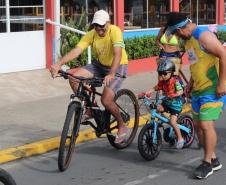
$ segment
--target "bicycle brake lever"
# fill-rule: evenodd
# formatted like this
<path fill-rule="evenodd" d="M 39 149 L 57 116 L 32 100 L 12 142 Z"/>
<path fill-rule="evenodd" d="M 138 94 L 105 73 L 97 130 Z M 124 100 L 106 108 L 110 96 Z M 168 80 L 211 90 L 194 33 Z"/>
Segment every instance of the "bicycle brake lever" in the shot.
<path fill-rule="evenodd" d="M 144 99 L 145 95 L 145 94 L 146 93 L 142 92 L 138 94 L 137 95 L 138 99 Z"/>

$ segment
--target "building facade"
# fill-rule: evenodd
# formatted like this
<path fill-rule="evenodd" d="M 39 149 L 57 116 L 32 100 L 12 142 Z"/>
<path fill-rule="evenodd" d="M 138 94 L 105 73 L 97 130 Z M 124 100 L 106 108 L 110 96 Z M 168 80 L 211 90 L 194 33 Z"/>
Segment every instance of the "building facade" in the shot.
<path fill-rule="evenodd" d="M 0 69 L 0 73 L 3 73 L 20 71 L 36 69 L 41 69 L 46 67 L 45 41 L 45 5 L 44 1 L 40 0 L 33 1 L 31 0 L 0 0 L 0 48 L 1 54 Z"/>
<path fill-rule="evenodd" d="M 166 16 L 171 11 L 179 11 L 188 15 L 193 21 L 199 25 L 217 24 L 224 28 L 226 17 L 225 10 L 226 0 L 144 0 L 35 0 L 0 0 L 0 47 L 2 59 L 0 62 L 0 73 L 4 73 L 29 70 L 46 68 L 56 61 L 56 41 L 55 37 L 59 34 L 59 30 L 56 29 L 54 25 L 48 24 L 44 21 L 47 19 L 54 21 L 62 22 L 70 17 L 76 22 L 82 15 L 86 14 L 86 22 L 90 24 L 94 12 L 99 9 L 104 9 L 109 12 L 111 18 L 111 22 L 119 26 L 124 32 L 124 38 L 153 34 L 157 34 L 159 28 L 166 23 Z"/>

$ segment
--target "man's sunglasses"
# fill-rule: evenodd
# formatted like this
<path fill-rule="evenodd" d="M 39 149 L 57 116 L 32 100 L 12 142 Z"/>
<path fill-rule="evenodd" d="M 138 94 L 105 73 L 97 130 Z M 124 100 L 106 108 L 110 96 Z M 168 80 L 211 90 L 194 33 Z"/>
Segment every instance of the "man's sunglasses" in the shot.
<path fill-rule="evenodd" d="M 94 23 L 94 27 L 104 28 L 105 27 L 105 23 L 104 25 L 100 25 L 96 23 Z"/>
<path fill-rule="evenodd" d="M 157 73 L 161 76 L 165 76 L 169 73 L 170 73 L 172 72 L 162 71 L 164 72 L 159 72 Z"/>

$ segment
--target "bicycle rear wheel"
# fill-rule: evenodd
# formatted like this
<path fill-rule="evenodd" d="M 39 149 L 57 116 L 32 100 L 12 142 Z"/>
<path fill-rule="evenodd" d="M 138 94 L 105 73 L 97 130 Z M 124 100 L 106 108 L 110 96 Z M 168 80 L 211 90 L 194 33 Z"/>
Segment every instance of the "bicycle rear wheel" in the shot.
<path fill-rule="evenodd" d="M 117 133 L 118 130 L 117 123 L 116 119 L 111 115 L 110 124 L 108 124 L 108 128 L 109 134 L 108 132 L 107 137 L 111 145 L 117 149 L 122 149 L 128 147 L 132 142 L 134 138 L 135 138 L 139 123 L 139 108 L 138 103 L 136 97 L 133 92 L 127 89 L 122 89 L 117 92 L 117 93 L 115 97 L 115 101 L 119 108 L 120 112 L 121 115 L 127 127 L 128 129 L 129 127 L 129 132 L 125 141 L 126 142 L 118 143 L 114 143 L 115 137 L 113 134 Z"/>
<path fill-rule="evenodd" d="M 0 169 L 0 184 L 9 185 L 16 185 L 16 183 L 10 174 L 6 171 L 2 169 Z"/>
<path fill-rule="evenodd" d="M 60 171 L 65 171 L 68 167 L 70 163 L 73 152 L 74 152 L 76 139 L 77 139 L 80 125 L 81 115 L 82 114 L 81 105 L 79 102 L 72 102 L 68 107 L 68 109 L 65 122 L 63 128 L 61 136 L 60 144 L 59 148 L 58 161 L 58 167 Z"/>
<path fill-rule="evenodd" d="M 181 131 L 183 139 L 184 137 L 185 142 L 184 144 L 184 148 L 188 148 L 193 142 L 195 137 L 195 133 L 194 124 L 192 118 L 187 114 L 183 114 L 185 115 L 180 115 L 178 119 L 178 123 L 185 126 L 186 127 L 190 129 L 190 133 L 189 134 L 186 132 L 182 130 Z"/>
<path fill-rule="evenodd" d="M 162 143 L 162 137 L 159 128 L 157 128 L 156 137 L 156 143 L 153 143 L 154 132 L 154 128 L 153 125 L 147 124 L 141 129 L 141 130 L 138 137 L 138 146 L 139 152 L 144 159 L 149 161 L 152 160 L 153 160 L 159 155 Z"/>

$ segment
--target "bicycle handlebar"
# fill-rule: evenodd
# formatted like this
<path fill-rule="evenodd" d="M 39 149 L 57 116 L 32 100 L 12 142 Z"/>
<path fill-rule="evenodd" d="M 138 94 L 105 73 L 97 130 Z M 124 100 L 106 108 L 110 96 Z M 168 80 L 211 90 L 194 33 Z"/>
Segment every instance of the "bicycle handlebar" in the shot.
<path fill-rule="evenodd" d="M 83 82 L 86 82 L 91 85 L 99 87 L 102 86 L 104 79 L 105 78 L 99 77 L 93 77 L 89 78 L 80 76 L 75 76 L 69 73 L 62 70 L 61 70 L 57 73 L 61 74 L 59 75 L 65 78 L 63 79 L 68 79 L 68 75 L 69 76 L 75 79 L 79 80 Z M 122 78 L 126 78 L 126 76 L 122 76 L 116 73 L 116 75 L 114 76 Z"/>
<path fill-rule="evenodd" d="M 159 96 L 158 92 L 156 95 L 156 98 L 151 98 L 151 95 L 146 95 L 145 93 L 141 93 L 139 94 L 138 95 L 138 99 L 142 99 L 145 105 L 146 104 L 148 106 L 152 109 L 156 109 L 157 107 L 157 105 L 159 105 L 161 100 L 162 100 L 167 96 Z"/>
<path fill-rule="evenodd" d="M 83 81 L 89 81 L 100 80 L 104 80 L 104 78 L 94 77 L 89 78 L 80 76 L 75 76 L 69 73 L 62 70 L 61 69 L 58 73 L 63 77 L 67 79 L 68 77 L 69 76 L 76 79 Z"/>
<path fill-rule="evenodd" d="M 143 93 L 138 94 L 138 99 L 143 99 L 156 100 L 161 100 L 165 98 L 167 96 L 160 96 L 158 98 L 156 94 L 156 98 L 151 98 L 151 95 L 146 95 L 146 94 L 142 92 Z"/>

